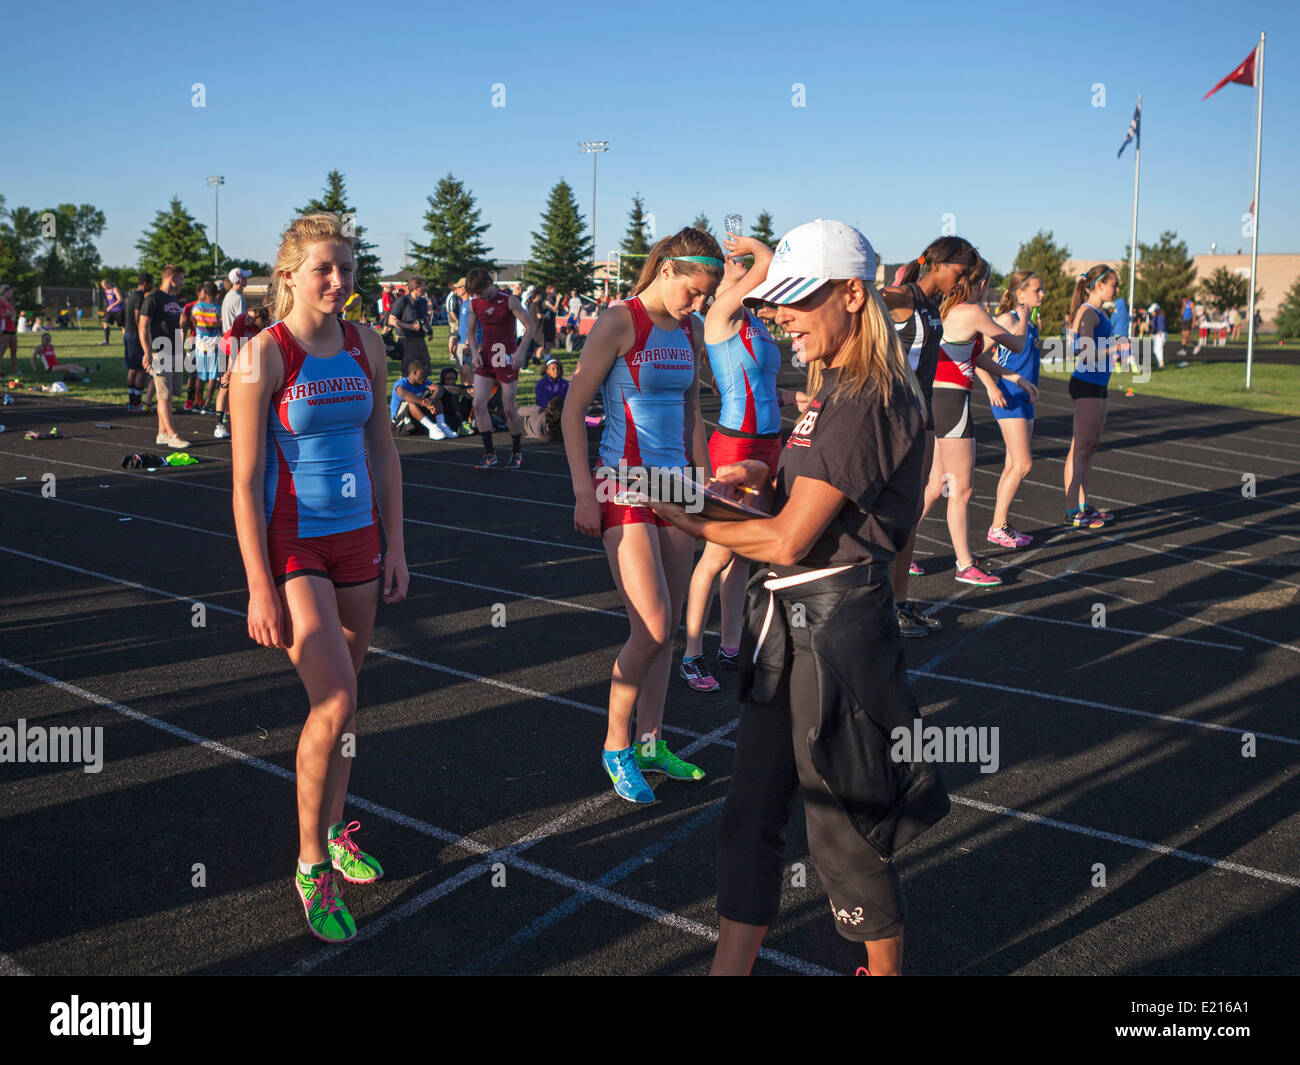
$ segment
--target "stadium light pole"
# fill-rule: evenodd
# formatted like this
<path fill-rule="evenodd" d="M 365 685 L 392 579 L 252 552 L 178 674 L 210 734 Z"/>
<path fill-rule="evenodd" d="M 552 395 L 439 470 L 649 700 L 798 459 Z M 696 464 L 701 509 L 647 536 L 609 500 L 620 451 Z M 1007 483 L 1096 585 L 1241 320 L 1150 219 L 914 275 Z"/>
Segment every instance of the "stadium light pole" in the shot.
<path fill-rule="evenodd" d="M 596 243 L 596 190 L 597 170 L 596 166 L 599 153 L 603 153 L 609 151 L 609 141 L 581 141 L 579 145 L 580 152 L 592 154 L 593 164 L 592 220 L 593 246 L 593 273 L 596 263 L 595 255 Z"/>
<path fill-rule="evenodd" d="M 214 187 L 214 274 L 219 270 L 218 256 L 219 252 L 219 188 L 224 182 L 224 176 L 209 176 L 207 180 L 208 185 Z"/>

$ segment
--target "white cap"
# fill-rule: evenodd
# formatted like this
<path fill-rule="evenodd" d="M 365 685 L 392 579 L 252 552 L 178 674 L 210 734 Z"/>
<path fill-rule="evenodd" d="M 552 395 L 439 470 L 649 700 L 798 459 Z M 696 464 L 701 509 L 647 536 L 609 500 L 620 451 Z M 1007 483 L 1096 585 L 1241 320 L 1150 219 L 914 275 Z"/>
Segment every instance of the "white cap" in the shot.
<path fill-rule="evenodd" d="M 766 280 L 743 298 L 746 304 L 765 302 L 786 305 L 806 299 L 831 280 L 855 278 L 874 283 L 878 258 L 868 240 L 855 228 L 839 221 L 817 219 L 794 228 L 781 238 L 769 267 Z"/>
<path fill-rule="evenodd" d="M 252 271 L 240 268 L 232 268 L 228 274 L 228 279 L 232 284 L 237 282 L 241 278 L 247 278 L 252 276 Z"/>

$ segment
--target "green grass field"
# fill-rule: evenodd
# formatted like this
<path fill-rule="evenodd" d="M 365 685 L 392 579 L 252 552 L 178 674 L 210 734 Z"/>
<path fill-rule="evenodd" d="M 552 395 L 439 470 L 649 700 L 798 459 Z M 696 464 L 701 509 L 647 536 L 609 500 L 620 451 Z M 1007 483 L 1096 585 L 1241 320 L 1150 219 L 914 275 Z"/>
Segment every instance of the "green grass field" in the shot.
<path fill-rule="evenodd" d="M 1245 390 L 1245 364 L 1237 362 L 1195 363 L 1180 370 L 1167 355 L 1165 370 L 1152 370 L 1151 380 L 1134 384 L 1126 373 L 1113 375 L 1110 387 L 1113 394 L 1117 388 L 1122 396 L 1125 387 L 1131 387 L 1136 395 L 1151 396 L 1233 407 L 1277 414 L 1300 416 L 1300 366 L 1256 363 L 1252 371 L 1252 389 Z M 1050 373 L 1045 368 L 1042 375 L 1066 379 L 1067 373 Z"/>
<path fill-rule="evenodd" d="M 113 327 L 109 346 L 98 347 L 103 338 L 102 329 L 57 330 L 52 333 L 52 342 L 60 362 L 79 364 L 91 369 L 98 363 L 99 371 L 89 374 L 89 383 L 69 382 L 67 397 L 125 407 L 127 399 L 125 370 L 121 330 Z M 40 385 L 63 379 L 62 372 L 46 373 L 32 370 L 31 356 L 40 339 L 38 334 L 18 334 L 18 359 L 19 371 L 24 385 Z M 448 330 L 445 326 L 436 327 L 428 342 L 433 376 L 451 362 L 447 355 Z M 522 405 L 534 403 L 533 390 L 541 372 L 535 367 L 521 375 L 517 401 Z M 561 348 L 552 352 L 562 360 L 565 377 L 571 376 L 578 359 L 577 353 L 568 353 Z M 388 367 L 389 392 L 401 374 L 399 364 L 390 360 Z M 12 375 L 7 357 L 1 365 L 6 392 L 16 392 L 7 385 Z"/>
<path fill-rule="evenodd" d="M 1253 389 L 1244 389 L 1244 364 L 1239 362 L 1197 362 L 1186 368 L 1176 369 L 1177 356 L 1170 356 L 1163 371 L 1154 371 L 1149 382 L 1133 385 L 1136 394 L 1227 406 L 1300 417 L 1300 366 L 1258 363 L 1253 368 Z M 100 347 L 101 329 L 57 330 L 52 338 L 59 361 L 101 367 L 90 375 L 90 383 L 69 383 L 69 397 L 125 406 L 126 398 L 121 332 L 114 327 L 108 347 Z M 31 371 L 30 356 L 40 337 L 29 334 L 19 334 L 19 369 L 25 385 L 47 383 L 62 376 Z M 447 327 L 436 327 L 428 343 L 433 373 L 451 362 L 446 357 Z M 520 378 L 519 403 L 532 403 L 537 373 L 526 373 Z M 571 377 L 579 356 L 557 349 L 553 354 L 562 359 L 565 377 Z M 389 390 L 399 375 L 399 364 L 390 360 L 388 378 Z M 1117 375 L 1112 386 L 1127 387 L 1127 378 Z M 2 366 L 7 383 L 11 370 L 7 361 Z"/>

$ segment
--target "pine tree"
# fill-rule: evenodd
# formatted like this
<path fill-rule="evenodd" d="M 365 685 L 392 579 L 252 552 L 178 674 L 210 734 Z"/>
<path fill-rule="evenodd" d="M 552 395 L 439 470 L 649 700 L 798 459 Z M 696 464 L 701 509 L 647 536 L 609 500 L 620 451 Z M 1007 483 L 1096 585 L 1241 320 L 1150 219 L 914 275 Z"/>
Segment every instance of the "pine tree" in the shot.
<path fill-rule="evenodd" d="M 1069 257 L 1069 248 L 1054 244 L 1053 231 L 1040 231 L 1034 237 L 1020 245 L 1014 264 L 1014 270 L 1030 270 L 1038 273 L 1044 288 L 1044 300 L 1039 313 L 1040 333 L 1043 337 L 1059 335 L 1068 311 L 1074 281 L 1063 272 L 1063 265 Z"/>
<path fill-rule="evenodd" d="M 638 192 L 633 198 L 633 205 L 629 215 L 628 230 L 620 245 L 621 256 L 627 261 L 621 263 L 621 272 L 622 280 L 618 295 L 623 296 L 630 291 L 633 284 L 645 262 L 652 245 L 648 232 L 648 222 L 644 210 L 644 201 Z"/>
<path fill-rule="evenodd" d="M 716 240 L 716 235 L 712 232 L 710 222 L 707 216 L 702 212 L 689 224 L 694 228 L 701 230 Z"/>
<path fill-rule="evenodd" d="M 1296 278 L 1280 305 L 1275 318 L 1276 329 L 1279 339 L 1294 338 L 1300 338 L 1300 278 Z"/>
<path fill-rule="evenodd" d="M 540 286 L 555 285 L 557 292 L 577 291 L 583 295 L 592 288 L 593 246 L 591 236 L 583 236 L 586 230 L 584 217 L 580 213 L 571 188 L 563 178 L 551 189 L 546 210 L 542 217 L 541 232 L 532 232 L 531 260 L 524 271 L 527 282 Z"/>
<path fill-rule="evenodd" d="M 1183 298 L 1193 293 L 1196 286 L 1195 266 L 1184 242 L 1178 240 L 1174 231 L 1161 232 L 1157 245 L 1147 245 L 1140 242 L 1134 301 L 1141 307 L 1157 302 L 1165 311 L 1171 324 L 1180 312 Z M 1122 287 L 1126 291 L 1126 280 Z"/>
<path fill-rule="evenodd" d="M 355 210 L 348 202 L 343 173 L 332 169 L 328 174 L 320 197 L 314 198 L 298 211 L 299 215 L 321 212 L 335 213 L 352 224 L 355 268 L 354 287 L 364 295 L 378 291 L 382 272 L 379 258 L 373 253 L 375 245 L 364 239 L 364 228 L 355 222 Z M 229 266 L 223 263 L 222 272 L 227 272 L 233 266 L 241 264 L 229 259 Z"/>
<path fill-rule="evenodd" d="M 194 292 L 196 285 L 209 278 L 213 274 L 212 248 L 207 238 L 205 229 L 186 211 L 178 197 L 173 197 L 167 210 L 158 211 L 153 224 L 136 244 L 140 252 L 139 267 L 152 274 L 157 284 L 164 266 L 172 263 L 185 271 L 184 293 Z"/>
<path fill-rule="evenodd" d="M 482 266 L 493 272 L 496 268 L 495 261 L 489 257 L 490 247 L 485 245 L 481 238 L 491 224 L 480 224 L 481 211 L 475 205 L 475 198 L 463 183 L 449 173 L 437 183 L 433 196 L 426 197 L 429 207 L 424 216 L 424 231 L 430 235 L 426 244 L 412 243 L 410 250 L 412 269 L 425 277 L 433 290 L 447 287 L 474 266 Z"/>
<path fill-rule="evenodd" d="M 773 220 L 771 214 L 766 211 L 760 211 L 750 233 L 753 238 L 765 244 L 770 248 L 775 246 L 776 235 L 773 229 Z"/>

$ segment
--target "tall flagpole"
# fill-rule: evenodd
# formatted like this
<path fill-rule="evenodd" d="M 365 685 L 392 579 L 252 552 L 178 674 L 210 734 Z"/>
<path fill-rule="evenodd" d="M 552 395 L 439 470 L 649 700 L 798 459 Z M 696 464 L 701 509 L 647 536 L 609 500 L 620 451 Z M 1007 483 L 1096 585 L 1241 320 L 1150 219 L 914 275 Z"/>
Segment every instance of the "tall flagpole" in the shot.
<path fill-rule="evenodd" d="M 1128 301 L 1129 313 L 1135 322 L 1137 317 L 1134 305 L 1135 273 L 1135 267 L 1137 251 L 1137 243 L 1136 239 L 1138 210 L 1138 190 L 1140 159 L 1140 123 L 1136 137 L 1135 154 L 1135 170 L 1132 227 L 1130 250 L 1130 275 L 1128 289 Z M 1138 96 L 1138 113 L 1141 111 L 1141 94 Z"/>
<path fill-rule="evenodd" d="M 1257 90 L 1257 144 L 1255 168 L 1252 225 L 1252 242 L 1248 322 L 1248 337 L 1246 371 L 1246 389 L 1251 388 L 1255 326 L 1256 273 L 1257 269 L 1259 214 L 1259 188 L 1262 121 L 1263 68 L 1265 35 L 1262 31 L 1256 57 L 1255 70 Z"/>

